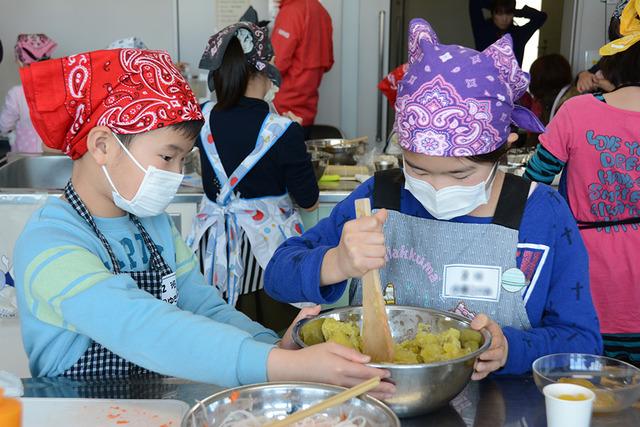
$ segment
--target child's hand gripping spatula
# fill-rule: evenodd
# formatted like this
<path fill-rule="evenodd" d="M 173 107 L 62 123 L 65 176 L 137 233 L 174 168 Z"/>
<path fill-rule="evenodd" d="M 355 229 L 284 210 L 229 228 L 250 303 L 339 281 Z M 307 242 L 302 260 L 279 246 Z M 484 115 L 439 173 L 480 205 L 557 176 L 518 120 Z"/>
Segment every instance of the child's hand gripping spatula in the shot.
<path fill-rule="evenodd" d="M 371 356 L 371 362 L 392 362 L 394 355 L 394 344 L 391 335 L 382 292 L 379 271 L 376 269 L 368 272 L 362 278 L 363 308 L 363 325 L 362 329 L 363 345 L 363 353 Z M 369 198 L 355 200 L 356 218 L 371 216 L 371 208 Z"/>

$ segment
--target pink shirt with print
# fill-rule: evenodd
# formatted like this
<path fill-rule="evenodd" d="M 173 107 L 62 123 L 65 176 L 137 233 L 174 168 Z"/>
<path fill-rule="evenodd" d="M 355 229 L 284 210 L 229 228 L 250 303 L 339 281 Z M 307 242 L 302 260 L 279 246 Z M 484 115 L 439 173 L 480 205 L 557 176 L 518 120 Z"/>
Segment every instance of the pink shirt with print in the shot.
<path fill-rule="evenodd" d="M 14 130 L 16 134 L 15 144 L 12 148 L 13 152 L 34 153 L 40 153 L 43 151 L 42 146 L 42 141 L 35 131 L 30 118 L 28 107 L 22 86 L 15 86 L 9 90 L 5 100 L 5 104 L 0 113 L 0 132 L 7 133 Z"/>
<path fill-rule="evenodd" d="M 640 216 L 640 113 L 619 109 L 596 99 L 592 94 L 571 98 L 564 104 L 540 138 L 542 145 L 557 158 L 566 163 L 565 169 L 568 200 L 572 211 L 578 222 L 595 222 L 623 220 Z M 632 224 L 580 230 L 589 254 L 591 290 L 603 333 L 640 333 L 640 224 Z"/>

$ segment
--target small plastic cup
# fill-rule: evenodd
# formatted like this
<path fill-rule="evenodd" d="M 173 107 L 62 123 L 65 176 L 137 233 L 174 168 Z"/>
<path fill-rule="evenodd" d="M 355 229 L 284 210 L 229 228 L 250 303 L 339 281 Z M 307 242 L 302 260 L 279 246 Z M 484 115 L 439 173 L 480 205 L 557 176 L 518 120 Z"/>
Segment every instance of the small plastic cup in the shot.
<path fill-rule="evenodd" d="M 545 399 L 547 422 L 548 427 L 589 427 L 591 419 L 593 402 L 595 398 L 594 392 L 587 388 L 573 384 L 563 383 L 557 383 L 548 385 L 543 388 L 543 392 Z"/>
<path fill-rule="evenodd" d="M 6 397 L 4 397 L 4 390 L 0 387 L 0 426 L 5 427 L 20 427 L 22 424 L 22 407 L 21 402 L 17 399 Z"/>

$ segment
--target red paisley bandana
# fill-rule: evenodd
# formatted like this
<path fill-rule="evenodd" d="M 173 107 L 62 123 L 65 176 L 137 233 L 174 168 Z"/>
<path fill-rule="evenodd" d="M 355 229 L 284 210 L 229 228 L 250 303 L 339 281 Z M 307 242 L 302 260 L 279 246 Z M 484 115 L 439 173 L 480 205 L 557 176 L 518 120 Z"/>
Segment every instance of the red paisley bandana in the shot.
<path fill-rule="evenodd" d="M 87 150 L 86 141 L 89 131 L 95 126 L 107 126 L 117 134 L 136 134 L 191 120 L 203 120 L 203 116 L 194 94 L 166 52 L 135 49 L 117 49 L 90 52 L 53 60 L 35 63 L 19 69 L 33 124 L 38 133 L 48 147 L 61 150 L 75 160 L 81 157 Z"/>

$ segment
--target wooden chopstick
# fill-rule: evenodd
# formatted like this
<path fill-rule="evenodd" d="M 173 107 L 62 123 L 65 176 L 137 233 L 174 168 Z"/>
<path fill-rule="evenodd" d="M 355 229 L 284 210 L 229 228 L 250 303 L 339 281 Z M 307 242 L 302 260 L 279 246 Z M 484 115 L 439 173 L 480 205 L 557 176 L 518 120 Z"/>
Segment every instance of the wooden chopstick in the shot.
<path fill-rule="evenodd" d="M 375 377 L 346 390 L 341 392 L 321 402 L 306 409 L 297 412 L 283 419 L 264 425 L 267 427 L 283 427 L 295 423 L 325 410 L 343 403 L 353 398 L 361 395 L 371 390 L 380 384 L 380 377 Z"/>

